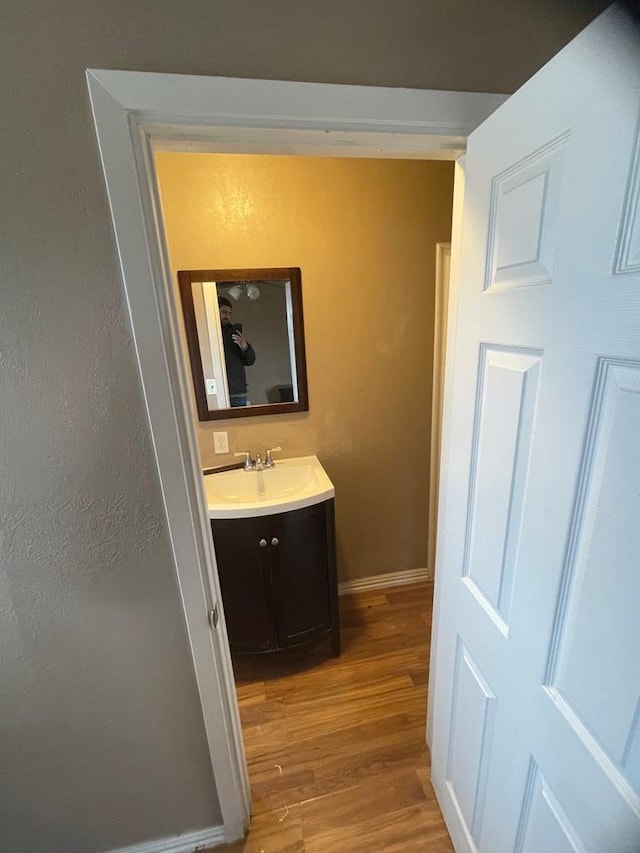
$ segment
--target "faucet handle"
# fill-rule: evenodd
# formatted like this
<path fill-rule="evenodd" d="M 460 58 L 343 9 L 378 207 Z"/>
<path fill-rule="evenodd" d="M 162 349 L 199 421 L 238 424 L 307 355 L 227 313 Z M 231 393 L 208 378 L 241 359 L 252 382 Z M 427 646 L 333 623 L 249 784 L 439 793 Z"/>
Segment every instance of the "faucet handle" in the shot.
<path fill-rule="evenodd" d="M 254 470 L 255 464 L 251 456 L 251 451 L 241 451 L 239 452 L 234 452 L 234 457 L 245 456 L 244 469 L 246 471 Z"/>
<path fill-rule="evenodd" d="M 264 463 L 266 467 L 271 467 L 275 464 L 272 458 L 272 452 L 276 452 L 281 451 L 282 448 L 279 446 L 266 450 L 265 455 L 265 463 Z"/>

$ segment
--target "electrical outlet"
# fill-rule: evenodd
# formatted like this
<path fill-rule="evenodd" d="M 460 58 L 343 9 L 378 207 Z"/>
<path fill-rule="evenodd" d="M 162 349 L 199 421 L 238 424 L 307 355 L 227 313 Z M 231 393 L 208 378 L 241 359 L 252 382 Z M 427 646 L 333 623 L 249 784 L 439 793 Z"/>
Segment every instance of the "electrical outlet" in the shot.
<path fill-rule="evenodd" d="M 229 454 L 228 434 L 225 430 L 224 432 L 213 432 L 214 444 L 214 454 Z"/>

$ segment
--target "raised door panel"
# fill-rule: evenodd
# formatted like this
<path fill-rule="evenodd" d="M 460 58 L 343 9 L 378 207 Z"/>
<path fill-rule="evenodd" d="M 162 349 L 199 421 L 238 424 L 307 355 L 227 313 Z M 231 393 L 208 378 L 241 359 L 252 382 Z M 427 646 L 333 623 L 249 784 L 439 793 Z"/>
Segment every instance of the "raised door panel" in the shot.
<path fill-rule="evenodd" d="M 639 121 L 634 151 L 628 176 L 623 217 L 618 236 L 618 243 L 614 268 L 614 272 L 619 274 L 640 272 L 640 123 Z"/>
<path fill-rule="evenodd" d="M 585 848 L 555 795 L 540 772 L 534 761 L 531 763 L 525 801 L 514 853 L 539 853 L 546 851 L 557 853 L 584 853 Z"/>
<path fill-rule="evenodd" d="M 270 536 L 278 538 L 279 544 L 270 548 L 273 570 L 279 645 L 283 647 L 296 644 L 328 632 L 331 626 L 329 600 L 326 517 L 325 504 L 318 505 L 272 517 L 269 527 Z"/>
<path fill-rule="evenodd" d="M 602 358 L 596 377 L 593 406 L 585 450 L 585 462 L 574 513 L 568 553 L 564 568 L 563 589 L 546 681 L 551 693 L 561 696 L 560 707 L 571 710 L 567 717 L 573 727 L 578 720 L 582 738 L 592 750 L 602 749 L 620 775 L 618 783 L 622 788 L 625 780 L 640 797 L 639 755 L 640 679 L 640 528 L 638 524 L 640 505 L 640 458 L 637 451 L 640 432 L 640 364 Z"/>
<path fill-rule="evenodd" d="M 461 815 L 475 844 L 479 841 L 496 707 L 496 697 L 459 637 L 454 678 L 454 689 L 451 712 L 451 723 L 447 765 L 447 785 L 457 809 Z"/>
<path fill-rule="evenodd" d="M 491 192 L 488 261 L 485 279 L 485 289 L 543 284 L 551 282 L 553 273 L 555 224 L 560 193 L 564 148 L 568 135 L 564 134 L 502 172 L 493 179 Z"/>
<path fill-rule="evenodd" d="M 531 441 L 535 426 L 536 404 L 542 359 L 542 352 L 524 349 L 481 345 L 480 351 L 479 378 L 472 449 L 470 493 L 463 574 L 469 587 L 504 635 L 508 636 L 509 614 L 521 534 L 523 503 L 529 468 Z"/>
<path fill-rule="evenodd" d="M 260 540 L 265 537 L 264 519 L 218 519 L 211 521 L 228 636 L 231 650 L 238 652 L 264 651 L 276 648 L 277 644 L 268 554 L 268 548 L 260 546 Z"/>

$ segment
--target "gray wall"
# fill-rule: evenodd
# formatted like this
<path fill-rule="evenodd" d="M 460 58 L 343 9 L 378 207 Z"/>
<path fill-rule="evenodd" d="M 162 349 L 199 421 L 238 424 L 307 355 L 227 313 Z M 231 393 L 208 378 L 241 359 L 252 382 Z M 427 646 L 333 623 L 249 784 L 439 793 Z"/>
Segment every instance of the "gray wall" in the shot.
<path fill-rule="evenodd" d="M 165 0 L 4 0 L 0 25 L 0 54 L 2 58 L 0 182 L 0 372 L 2 392 L 0 415 L 0 849 L 8 852 L 89 853 L 218 823 L 219 814 L 161 502 L 89 110 L 83 70 L 91 67 L 502 92 L 512 92 L 592 17 L 593 8 L 574 4 L 562 19 L 541 2 L 398 0 L 192 0 L 188 4 Z"/>

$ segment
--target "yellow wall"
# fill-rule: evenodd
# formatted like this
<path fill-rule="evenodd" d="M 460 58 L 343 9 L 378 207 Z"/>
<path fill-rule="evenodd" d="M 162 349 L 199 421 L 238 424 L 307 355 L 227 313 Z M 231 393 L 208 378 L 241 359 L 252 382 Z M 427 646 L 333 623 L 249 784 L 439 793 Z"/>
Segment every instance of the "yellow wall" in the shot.
<path fill-rule="evenodd" d="M 228 430 L 231 451 L 282 446 L 284 457 L 316 453 L 335 485 L 340 581 L 426 566 L 435 243 L 449 240 L 454 167 L 451 163 L 265 156 L 159 153 L 157 162 L 172 269 L 299 266 L 302 274 L 310 411 L 298 414 L 197 423 L 203 466 L 220 465 L 236 459 L 213 454 L 213 430 Z"/>

